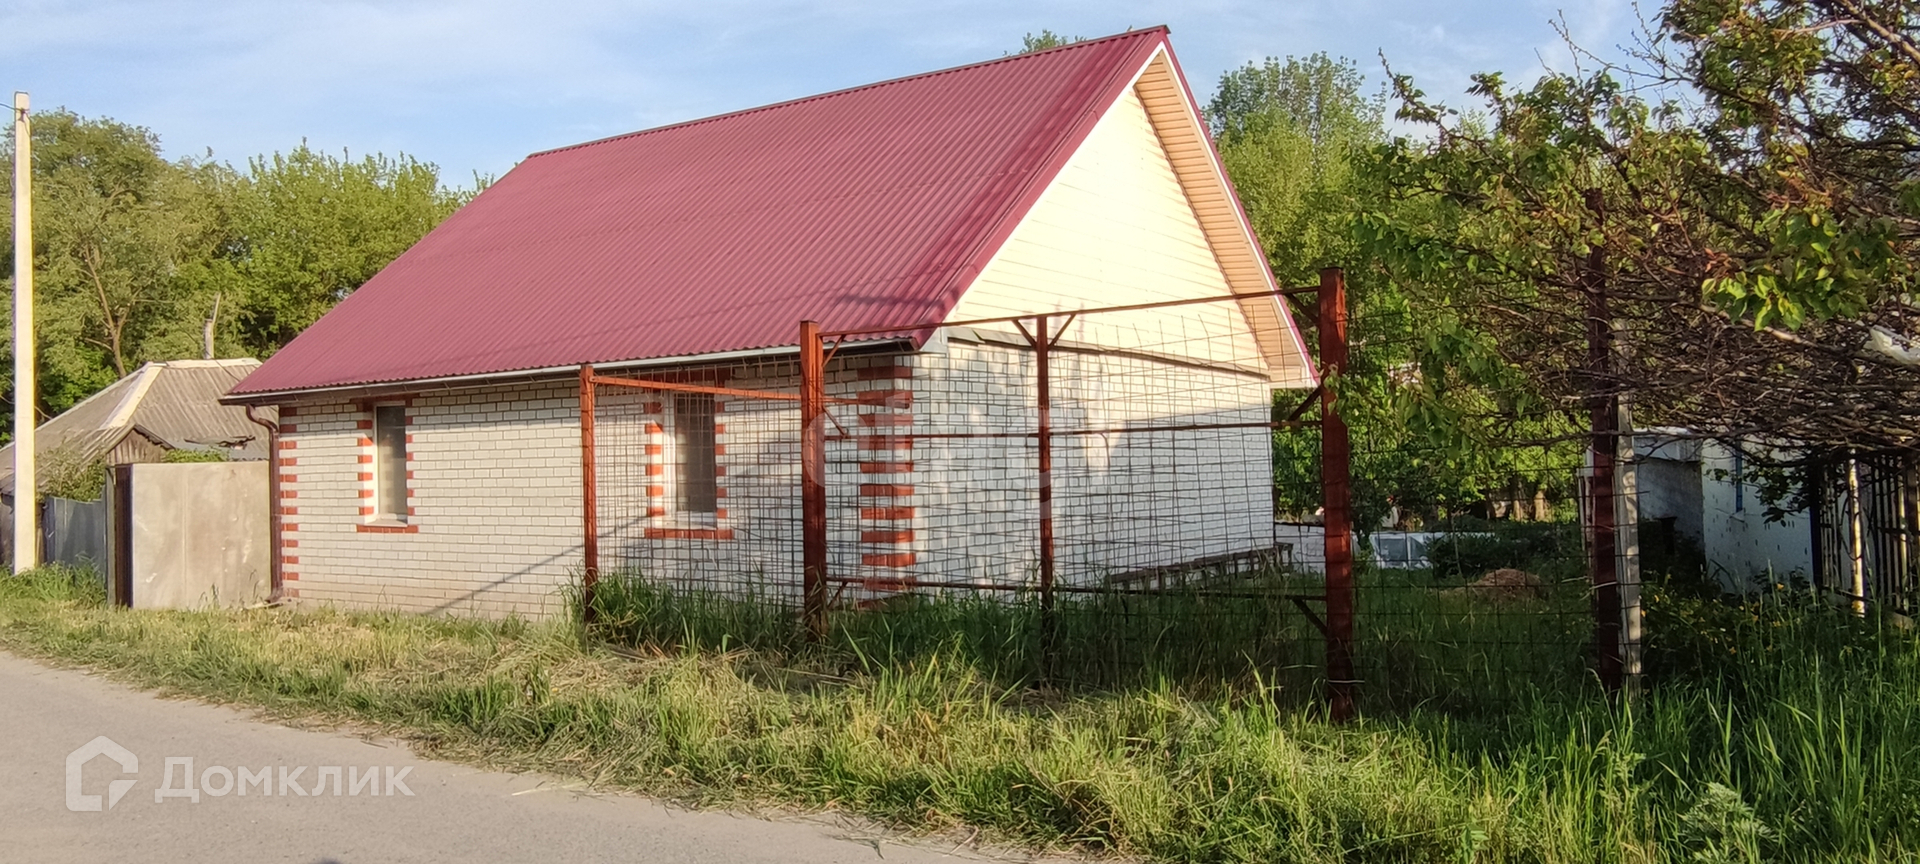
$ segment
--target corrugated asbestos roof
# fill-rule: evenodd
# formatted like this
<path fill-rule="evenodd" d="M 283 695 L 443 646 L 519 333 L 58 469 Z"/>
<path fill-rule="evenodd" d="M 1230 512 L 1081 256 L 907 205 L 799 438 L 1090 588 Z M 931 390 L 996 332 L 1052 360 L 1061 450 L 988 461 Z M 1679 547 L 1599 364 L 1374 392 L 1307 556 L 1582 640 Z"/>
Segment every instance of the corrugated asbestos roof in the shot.
<path fill-rule="evenodd" d="M 63 450 L 60 457 L 80 464 L 108 454 L 129 434 L 142 434 L 169 449 L 222 449 L 235 459 L 263 459 L 267 457 L 266 430 L 246 419 L 244 408 L 220 404 L 220 397 L 262 364 L 256 359 L 152 361 L 41 425 L 36 429 L 36 451 L 44 470 L 54 451 Z M 13 486 L 13 444 L 0 445 L 0 493 L 11 494 Z M 41 483 L 50 479 L 42 470 Z"/>
<path fill-rule="evenodd" d="M 887 82 L 535 154 L 517 166 L 285 347 L 232 392 L 236 396 L 681 356 L 795 344 L 802 318 L 836 330 L 940 320 L 1122 89 L 1165 40 L 1165 28 L 1153 28 L 1040 52 Z"/>

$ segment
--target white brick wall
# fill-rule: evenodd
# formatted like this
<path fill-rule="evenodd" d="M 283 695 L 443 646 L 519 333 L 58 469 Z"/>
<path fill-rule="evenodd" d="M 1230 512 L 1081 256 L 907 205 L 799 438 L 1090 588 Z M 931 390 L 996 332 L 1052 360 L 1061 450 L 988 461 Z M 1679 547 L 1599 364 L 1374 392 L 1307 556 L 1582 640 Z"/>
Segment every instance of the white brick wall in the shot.
<path fill-rule="evenodd" d="M 370 404 L 330 403 L 293 406 L 282 439 L 287 589 L 304 602 L 495 615 L 556 613 L 580 562 L 581 494 L 576 382 L 567 380 L 415 395 L 408 402 L 411 514 L 404 532 L 369 524 Z M 1031 432 L 1035 395 L 1032 351 L 989 334 L 962 332 L 917 355 L 841 358 L 829 369 L 828 396 L 863 403 L 835 405 L 828 470 L 831 572 L 872 581 L 843 591 L 842 601 L 882 598 L 905 579 L 1030 584 L 1037 568 L 1037 477 L 1032 437 L 941 438 L 954 433 Z M 602 388 L 597 415 L 602 570 L 638 569 L 652 578 L 797 601 L 800 577 L 798 411 L 793 401 L 718 398 L 721 536 L 648 536 L 648 530 L 676 525 L 649 493 L 658 440 L 658 391 Z M 1054 440 L 1056 550 L 1062 584 L 1093 584 L 1120 573 L 1268 545 L 1270 454 L 1267 429 L 1250 428 L 1189 432 L 1059 436 Z M 1257 375 L 1127 355 L 1060 351 L 1053 356 L 1054 427 L 1060 431 L 1182 423 L 1261 422 L 1269 416 L 1269 386 Z M 797 384 L 790 364 L 731 369 L 727 387 L 795 392 Z"/>
<path fill-rule="evenodd" d="M 536 615 L 558 610 L 563 587 L 580 562 L 580 460 L 575 387 L 555 382 L 417 395 L 408 400 L 411 516 L 404 531 L 377 530 L 363 510 L 370 503 L 371 479 L 370 407 L 348 403 L 300 404 L 285 414 L 279 463 L 282 479 L 286 590 L 303 602 L 490 615 Z"/>

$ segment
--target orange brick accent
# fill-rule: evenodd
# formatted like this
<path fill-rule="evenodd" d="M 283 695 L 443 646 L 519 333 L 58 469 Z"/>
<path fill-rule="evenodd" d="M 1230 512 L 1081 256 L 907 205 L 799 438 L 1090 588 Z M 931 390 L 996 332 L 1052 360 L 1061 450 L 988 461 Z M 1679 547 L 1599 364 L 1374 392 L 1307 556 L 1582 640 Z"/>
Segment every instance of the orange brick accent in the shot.
<path fill-rule="evenodd" d="M 717 435 L 726 433 L 726 425 L 722 423 L 716 423 L 714 428 Z"/>
<path fill-rule="evenodd" d="M 298 511 L 297 507 L 287 506 L 282 506 L 281 510 L 282 516 L 289 516 L 298 515 Z"/>
<path fill-rule="evenodd" d="M 659 434 L 663 433 L 663 429 L 662 425 L 656 422 L 650 422 L 645 425 L 645 432 L 649 434 Z"/>
<path fill-rule="evenodd" d="M 286 417 L 294 416 L 298 413 L 297 406 L 285 406 L 279 409 L 279 416 L 283 418 Z"/>
<path fill-rule="evenodd" d="M 912 425 L 913 421 L 912 415 L 902 414 L 879 414 L 870 413 L 857 415 L 860 425 L 872 427 L 885 426 L 905 426 Z"/>
<path fill-rule="evenodd" d="M 895 543 L 911 543 L 914 538 L 914 532 L 909 529 L 901 529 L 897 530 L 871 530 L 863 531 L 861 535 L 861 542 L 866 543 L 886 544 Z"/>
<path fill-rule="evenodd" d="M 283 521 L 281 528 L 282 532 L 294 532 L 299 530 L 299 525 L 292 523 L 284 523 Z"/>
<path fill-rule="evenodd" d="M 643 407 L 643 413 L 652 413 L 654 414 L 663 413 L 664 410 L 663 403 L 658 401 L 646 402 Z"/>
<path fill-rule="evenodd" d="M 662 517 L 666 515 L 666 508 L 656 506 L 647 508 L 647 516 L 652 517 Z"/>
<path fill-rule="evenodd" d="M 282 561 L 283 565 L 299 565 L 299 558 L 296 556 L 282 556 Z"/>
<path fill-rule="evenodd" d="M 283 499 L 291 499 L 297 497 L 297 490 L 289 489 L 280 490 L 280 494 Z"/>
<path fill-rule="evenodd" d="M 896 552 L 892 553 L 862 553 L 862 564 L 866 566 L 885 567 L 910 567 L 916 563 L 916 552 Z"/>
<path fill-rule="evenodd" d="M 862 391 L 856 394 L 855 401 L 862 405 L 882 405 L 899 408 L 906 408 L 911 407 L 913 399 L 912 390 L 891 389 L 889 390 L 878 390 Z"/>
<path fill-rule="evenodd" d="M 914 494 L 914 486 L 905 484 L 860 484 L 859 494 L 863 497 L 906 497 Z"/>
<path fill-rule="evenodd" d="M 857 371 L 857 380 L 909 379 L 913 376 L 911 367 L 901 366 L 883 366 L 862 368 Z"/>
<path fill-rule="evenodd" d="M 284 440 L 279 442 L 280 449 L 285 450 L 292 450 L 297 448 L 297 442 L 293 441 L 286 441 Z"/>
<path fill-rule="evenodd" d="M 914 443 L 910 436 L 891 436 L 869 435 L 857 437 L 857 445 L 860 449 L 873 450 L 912 450 Z"/>
<path fill-rule="evenodd" d="M 291 599 L 297 599 L 301 596 L 298 588 L 289 588 L 284 590 L 287 597 Z M 297 575 L 287 574 L 283 578 L 292 579 L 297 579 Z"/>
<path fill-rule="evenodd" d="M 282 424 L 279 431 L 283 434 L 290 434 L 298 431 L 298 427 L 297 424 L 289 424 Z"/>
<path fill-rule="evenodd" d="M 372 447 L 373 443 L 371 439 L 365 436 L 361 436 L 356 439 L 357 446 L 364 447 Z"/>
<path fill-rule="evenodd" d="M 414 436 L 411 434 L 407 434 L 405 437 L 405 444 L 414 444 Z"/>
<path fill-rule="evenodd" d="M 648 539 L 722 540 L 733 540 L 734 533 L 732 529 L 724 528 L 712 529 L 654 528 L 650 527 L 645 529 L 644 536 Z"/>
<path fill-rule="evenodd" d="M 915 517 L 915 508 L 911 506 L 891 506 L 887 507 L 863 507 L 860 511 L 860 518 L 864 520 L 900 520 L 911 519 Z"/>
<path fill-rule="evenodd" d="M 365 499 L 372 498 L 374 494 L 374 490 L 366 489 L 362 489 L 357 492 L 359 498 Z"/>
<path fill-rule="evenodd" d="M 715 476 L 718 477 L 726 476 L 727 470 L 727 466 L 721 465 L 715 465 Z"/>
<path fill-rule="evenodd" d="M 715 512 L 715 519 L 725 519 L 729 518 L 729 514 L 727 510 L 723 508 L 717 508 Z"/>
<path fill-rule="evenodd" d="M 358 472 L 357 479 L 363 482 L 374 480 L 372 472 Z"/>
<path fill-rule="evenodd" d="M 728 498 L 727 489 L 723 487 L 720 487 L 715 489 L 716 498 L 721 499 Z"/>
<path fill-rule="evenodd" d="M 357 456 L 357 462 L 360 464 L 371 464 L 373 460 L 373 456 L 370 454 L 361 454 Z"/>
<path fill-rule="evenodd" d="M 645 495 L 649 497 L 663 497 L 666 493 L 663 485 L 650 485 L 646 487 Z"/>
<path fill-rule="evenodd" d="M 664 451 L 663 445 L 657 444 L 647 444 L 644 449 L 645 455 L 654 456 L 662 455 Z"/>
<path fill-rule="evenodd" d="M 660 464 L 650 464 L 645 466 L 645 474 L 649 476 L 660 476 L 664 475 L 665 466 Z"/>
<path fill-rule="evenodd" d="M 405 479 L 410 480 L 415 479 L 415 473 L 412 469 L 405 472 Z M 410 487 L 408 491 L 409 496 L 413 495 L 413 491 Z"/>
<path fill-rule="evenodd" d="M 722 444 L 714 444 L 714 452 L 715 456 L 722 456 L 726 455 L 726 445 Z"/>
<path fill-rule="evenodd" d="M 282 548 L 298 548 L 298 539 L 286 538 L 281 541 Z"/>
<path fill-rule="evenodd" d="M 373 421 L 370 419 L 360 419 L 356 421 L 356 429 L 361 430 L 371 430 L 373 427 Z"/>
<path fill-rule="evenodd" d="M 297 465 L 297 457 L 283 457 L 278 460 L 279 465 L 283 467 L 293 467 Z"/>
<path fill-rule="evenodd" d="M 279 479 L 281 483 L 297 483 L 297 475 L 289 474 L 282 474 Z"/>
<path fill-rule="evenodd" d="M 359 515 L 364 516 L 370 516 L 374 515 L 374 507 L 364 506 L 359 508 L 358 509 Z"/>
<path fill-rule="evenodd" d="M 356 531 L 360 533 L 418 533 L 418 525 L 406 525 L 402 526 L 390 525 L 378 525 L 356 524 Z"/>
<path fill-rule="evenodd" d="M 864 474 L 876 474 L 909 473 L 913 472 L 913 461 L 873 461 L 860 463 L 860 471 Z"/>
<path fill-rule="evenodd" d="M 296 581 L 300 578 L 297 572 L 283 572 L 282 577 L 283 581 Z M 297 596 L 297 592 L 291 592 L 293 596 Z"/>

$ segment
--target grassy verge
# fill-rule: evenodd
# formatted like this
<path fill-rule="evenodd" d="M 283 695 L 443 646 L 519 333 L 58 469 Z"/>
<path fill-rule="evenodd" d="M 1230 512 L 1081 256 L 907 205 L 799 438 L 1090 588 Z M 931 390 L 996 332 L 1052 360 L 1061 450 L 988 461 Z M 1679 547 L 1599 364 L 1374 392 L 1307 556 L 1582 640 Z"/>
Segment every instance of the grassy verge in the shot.
<path fill-rule="evenodd" d="M 765 647 L 632 653 L 586 644 L 568 626 L 315 611 L 139 612 L 103 608 L 96 591 L 57 572 L 0 580 L 0 646 L 108 672 L 138 685 L 259 708 L 279 716 L 355 721 L 390 730 L 432 755 L 501 767 L 544 770 L 703 803 L 774 802 L 863 813 L 907 827 L 976 826 L 1017 842 L 1135 853 L 1170 861 L 1399 861 L 1571 862 L 1914 860 L 1920 835 L 1920 661 L 1911 636 L 1863 626 L 1813 605 L 1778 601 L 1743 608 L 1664 597 L 1658 622 L 1693 634 L 1656 652 L 1668 680 L 1628 710 L 1573 695 L 1541 697 L 1513 711 L 1469 718 L 1418 711 L 1335 729 L 1253 687 L 1206 695 L 1159 683 L 1052 697 L 1002 686 L 959 651 L 935 648 L 849 672 Z"/>

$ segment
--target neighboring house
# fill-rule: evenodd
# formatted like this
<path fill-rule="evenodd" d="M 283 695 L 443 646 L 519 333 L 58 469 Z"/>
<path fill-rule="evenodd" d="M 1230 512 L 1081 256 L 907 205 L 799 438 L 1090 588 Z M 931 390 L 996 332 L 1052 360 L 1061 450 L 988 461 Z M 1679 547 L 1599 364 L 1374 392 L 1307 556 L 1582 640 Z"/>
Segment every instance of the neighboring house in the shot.
<path fill-rule="evenodd" d="M 843 331 L 1240 294 L 1238 301 L 1132 312 L 1106 323 L 1078 321 L 1061 337 L 1075 347 L 1058 387 L 1104 391 L 1115 415 L 1076 419 L 1113 425 L 1178 418 L 1246 426 L 1205 435 L 1185 474 L 1150 474 L 1136 454 L 1087 436 L 1059 449 L 1107 508 L 1097 512 L 1056 504 L 1066 582 L 1120 578 L 1117 550 L 1153 550 L 1155 567 L 1268 547 L 1271 390 L 1312 387 L 1316 376 L 1160 27 L 533 154 L 231 390 L 228 403 L 278 406 L 284 595 L 354 605 L 501 613 L 550 611 L 582 562 L 582 491 L 578 369 L 793 392 L 799 321 Z M 855 532 L 846 566 L 896 583 L 1002 577 L 1034 543 L 1031 455 L 996 456 L 979 441 L 940 440 L 1033 404 L 1032 351 L 1011 325 L 931 326 L 853 346 L 828 364 L 828 396 L 893 405 L 885 424 L 914 431 L 859 465 L 861 500 L 835 500 L 894 529 Z M 753 570 L 775 584 L 798 586 L 796 417 L 793 406 L 706 393 L 654 394 L 620 403 L 648 417 L 645 445 L 620 456 L 651 485 L 631 518 L 602 528 L 601 549 L 655 566 Z"/>
<path fill-rule="evenodd" d="M 1747 474 L 1745 454 L 1716 441 L 1697 438 L 1675 429 L 1652 429 L 1636 435 L 1636 470 L 1641 520 L 1670 522 L 1674 535 L 1699 544 L 1711 571 L 1730 589 L 1748 589 L 1764 579 L 1796 572 L 1803 576 L 1810 573 L 1812 532 L 1806 511 L 1785 513 L 1779 520 L 1768 521 L 1760 489 Z M 1655 538 L 1642 533 L 1642 542 L 1655 542 Z"/>
<path fill-rule="evenodd" d="M 260 366 L 259 360 L 249 359 L 153 361 L 40 425 L 36 433 L 37 472 L 43 488 L 57 467 L 83 465 L 97 461 L 115 465 L 161 462 L 173 450 L 217 450 L 231 459 L 263 459 L 267 457 L 266 429 L 248 420 L 243 407 L 221 404 L 221 396 Z M 0 494 L 10 507 L 14 494 L 12 443 L 0 447 Z"/>
<path fill-rule="evenodd" d="M 235 460 L 259 460 L 267 458 L 267 429 L 248 420 L 244 408 L 220 403 L 221 395 L 260 366 L 259 360 L 249 359 L 153 361 L 40 425 L 36 431 L 37 475 L 42 489 L 65 474 L 99 463 L 109 466 L 163 461 L 169 452 L 180 450 L 218 451 Z M 0 510 L 10 520 L 15 498 L 13 443 L 0 447 Z M 10 542 L 11 534 L 3 535 L 0 543 Z M 261 415 L 271 420 L 271 410 Z"/>

